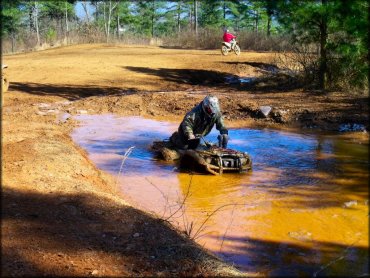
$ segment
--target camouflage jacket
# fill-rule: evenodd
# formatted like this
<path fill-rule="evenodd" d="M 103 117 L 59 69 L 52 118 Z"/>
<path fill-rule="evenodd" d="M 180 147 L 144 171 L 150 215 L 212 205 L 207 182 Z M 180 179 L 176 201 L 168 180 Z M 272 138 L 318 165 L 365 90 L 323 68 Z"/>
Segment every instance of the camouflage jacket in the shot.
<path fill-rule="evenodd" d="M 202 108 L 202 103 L 200 103 L 190 111 L 186 114 L 183 120 L 178 129 L 179 134 L 182 142 L 185 143 L 191 134 L 204 136 L 208 135 L 211 131 L 214 125 L 216 125 L 216 129 L 220 131 L 220 134 L 228 134 L 228 131 L 224 124 L 221 114 L 217 114 L 212 117 L 206 115 Z"/>

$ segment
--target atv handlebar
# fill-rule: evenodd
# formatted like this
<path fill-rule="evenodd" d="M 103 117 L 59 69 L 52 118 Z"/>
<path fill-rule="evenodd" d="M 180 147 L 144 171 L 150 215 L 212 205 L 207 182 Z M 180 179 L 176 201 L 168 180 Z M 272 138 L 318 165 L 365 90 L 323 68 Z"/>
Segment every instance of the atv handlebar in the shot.
<path fill-rule="evenodd" d="M 199 144 L 201 139 L 202 141 L 203 139 L 203 141 L 207 147 L 211 147 L 212 145 L 212 144 L 208 142 L 203 138 L 205 137 L 199 134 L 195 135 L 194 134 L 195 138 L 193 139 L 189 139 L 188 141 L 192 142 L 193 144 L 193 141 L 195 145 L 196 141 L 198 145 Z"/>

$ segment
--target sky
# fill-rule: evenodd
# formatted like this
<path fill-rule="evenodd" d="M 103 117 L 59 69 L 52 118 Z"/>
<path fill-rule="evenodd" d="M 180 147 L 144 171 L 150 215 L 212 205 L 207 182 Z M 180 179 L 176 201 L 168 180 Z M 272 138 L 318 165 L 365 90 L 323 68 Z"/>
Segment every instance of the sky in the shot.
<path fill-rule="evenodd" d="M 78 1 L 75 7 L 76 14 L 79 18 L 83 20 L 86 16 L 85 12 L 82 6 L 81 1 Z M 90 17 L 92 15 L 93 9 L 90 4 L 89 6 L 88 4 Z"/>

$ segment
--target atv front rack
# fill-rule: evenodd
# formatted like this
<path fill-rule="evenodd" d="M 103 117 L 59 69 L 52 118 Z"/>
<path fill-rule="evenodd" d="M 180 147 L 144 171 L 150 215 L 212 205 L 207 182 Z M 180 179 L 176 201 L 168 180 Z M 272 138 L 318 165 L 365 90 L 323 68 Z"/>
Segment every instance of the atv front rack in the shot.
<path fill-rule="evenodd" d="M 215 146 L 213 146 L 204 150 L 200 149 L 192 150 L 186 150 L 183 155 L 181 159 L 187 159 L 187 157 L 190 157 L 197 163 L 204 166 L 206 171 L 212 174 L 216 175 L 220 175 L 224 172 L 242 172 L 251 169 L 251 160 L 248 154 L 229 149 L 220 148 Z"/>
<path fill-rule="evenodd" d="M 246 153 L 230 149 L 221 148 L 211 144 L 201 145 L 195 149 L 180 150 L 175 148 L 169 141 L 154 141 L 151 149 L 154 151 L 167 161 L 180 160 L 180 166 L 183 167 L 198 170 L 204 169 L 205 171 L 214 175 L 220 175 L 226 172 L 238 172 L 240 173 L 251 169 L 252 163 L 248 154 Z"/>

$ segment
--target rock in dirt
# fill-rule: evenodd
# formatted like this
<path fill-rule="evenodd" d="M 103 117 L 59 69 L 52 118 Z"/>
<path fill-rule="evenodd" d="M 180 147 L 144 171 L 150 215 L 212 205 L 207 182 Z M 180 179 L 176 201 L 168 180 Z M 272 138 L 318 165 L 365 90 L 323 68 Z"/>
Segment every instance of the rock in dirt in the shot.
<path fill-rule="evenodd" d="M 289 119 L 288 112 L 287 110 L 275 109 L 273 109 L 272 113 L 271 111 L 272 117 L 275 121 L 275 122 L 280 123 L 284 123 L 288 122 Z"/>
<path fill-rule="evenodd" d="M 264 116 L 265 117 L 267 118 L 272 109 L 272 107 L 270 106 L 262 106 L 258 109 L 260 109 L 260 111 Z"/>
<path fill-rule="evenodd" d="M 356 200 L 352 200 L 352 201 L 345 202 L 343 206 L 343 207 L 347 208 L 355 206 L 357 206 L 357 201 Z"/>

